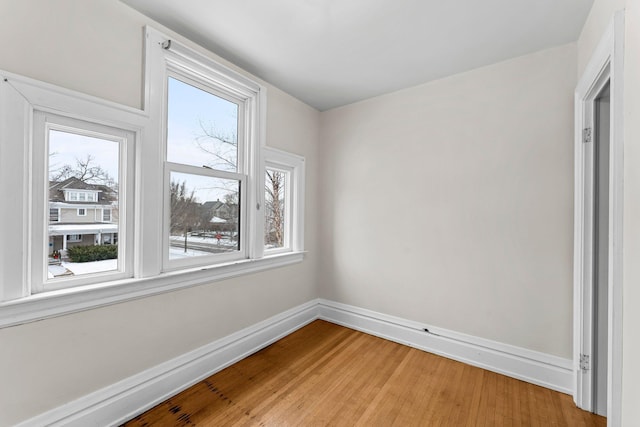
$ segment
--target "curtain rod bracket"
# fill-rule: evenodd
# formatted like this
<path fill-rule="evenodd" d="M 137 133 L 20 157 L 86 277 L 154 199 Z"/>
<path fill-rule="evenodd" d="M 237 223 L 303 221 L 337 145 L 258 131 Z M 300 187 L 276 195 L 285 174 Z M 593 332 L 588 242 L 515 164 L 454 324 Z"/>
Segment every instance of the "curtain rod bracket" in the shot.
<path fill-rule="evenodd" d="M 171 40 L 167 40 L 162 43 L 161 42 L 161 47 L 166 50 L 170 49 L 171 45 Z"/>

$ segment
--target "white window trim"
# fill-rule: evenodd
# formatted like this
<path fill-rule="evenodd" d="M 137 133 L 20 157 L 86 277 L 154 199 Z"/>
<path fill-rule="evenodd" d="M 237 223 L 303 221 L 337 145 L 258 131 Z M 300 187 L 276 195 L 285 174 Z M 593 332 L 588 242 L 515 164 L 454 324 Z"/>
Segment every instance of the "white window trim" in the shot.
<path fill-rule="evenodd" d="M 289 172 L 290 177 L 285 188 L 287 195 L 287 205 L 285 214 L 286 240 L 286 245 L 282 248 L 264 249 L 266 255 L 288 252 L 297 252 L 304 251 L 304 211 L 305 201 L 304 197 L 305 191 L 305 161 L 304 157 L 269 147 L 263 147 L 263 159 L 264 165 L 262 175 L 263 179 L 267 168 Z M 264 205 L 264 183 L 262 186 L 262 202 Z M 262 243 L 264 248 L 264 236 Z"/>
<path fill-rule="evenodd" d="M 241 233 L 245 250 L 241 251 L 243 259 L 258 259 L 263 257 L 262 234 L 263 227 L 262 195 L 258 190 L 263 183 L 260 147 L 264 145 L 265 128 L 266 90 L 263 86 L 216 62 L 151 28 L 147 27 L 147 44 L 145 69 L 149 71 L 146 76 L 147 96 L 144 104 L 149 106 L 150 126 L 155 129 L 160 141 L 166 141 L 166 115 L 167 81 L 170 76 L 202 88 L 212 87 L 214 92 L 225 93 L 233 99 L 242 101 L 241 108 L 244 112 L 243 117 L 238 119 L 242 127 L 238 132 L 238 137 L 245 136 L 246 144 L 239 146 L 238 159 L 238 171 L 247 176 L 243 186 L 248 190 L 242 193 L 245 208 L 241 224 L 244 228 Z M 237 258 L 236 254 L 220 254 L 214 258 L 210 257 L 196 257 L 192 260 L 168 260 L 168 201 L 165 200 L 164 214 L 165 221 L 155 230 L 163 230 L 156 251 L 160 251 L 161 264 L 149 266 L 150 274 L 164 272 L 191 266 L 207 267 L 215 262 L 225 262 L 230 258 Z M 164 184 L 162 189 L 165 199 L 169 197 L 167 165 L 165 167 L 165 176 L 158 179 Z M 173 171 L 176 164 L 166 162 Z M 163 151 L 161 155 L 164 163 L 167 154 Z"/>
<path fill-rule="evenodd" d="M 188 258 L 170 260 L 168 250 L 164 250 L 163 261 L 163 271 L 169 271 L 201 266 L 209 266 L 248 258 L 248 252 L 246 248 L 247 242 L 247 233 L 241 232 L 241 250 L 227 253 L 214 254 Z M 171 172 L 175 172 L 215 178 L 221 178 L 239 181 L 240 188 L 245 189 L 246 187 L 247 177 L 217 170 L 203 169 L 199 169 L 192 166 L 167 162 L 166 166 L 165 177 L 166 192 L 165 195 L 167 202 L 169 198 L 169 190 L 170 176 Z M 165 249 L 169 248 L 170 230 L 170 207 L 168 202 L 165 205 L 165 231 L 163 243 Z M 242 215 L 239 219 L 240 230 L 245 231 L 247 227 L 246 215 Z M 240 203 L 241 209 L 244 209 L 247 197 L 242 190 Z"/>
<path fill-rule="evenodd" d="M 100 222 L 112 222 L 112 209 L 110 208 L 102 208 L 102 217 Z M 104 219 L 107 212 L 108 214 L 108 219 L 106 220 Z"/>
<path fill-rule="evenodd" d="M 83 236 L 82 234 L 68 234 L 70 235 L 66 235 L 66 238 L 67 242 L 73 243 L 82 242 Z M 71 238 L 74 236 L 78 236 L 79 237 Z"/>
<path fill-rule="evenodd" d="M 133 218 L 134 154 L 136 132 L 118 127 L 96 123 L 96 119 L 108 119 L 108 110 L 99 117 L 71 117 L 75 115 L 63 112 L 52 113 L 33 107 L 33 128 L 31 146 L 32 155 L 30 176 L 31 180 L 31 236 L 29 249 L 31 274 L 28 283 L 31 293 L 35 293 L 132 277 L 133 273 L 133 261 L 125 255 L 132 252 L 133 238 Z M 120 185 L 120 207 L 122 212 L 118 227 L 125 238 L 118 248 L 118 268 L 113 271 L 67 277 L 48 278 L 46 258 L 48 251 L 48 220 L 41 215 L 49 204 L 48 153 L 48 135 L 51 130 L 56 130 L 114 141 L 119 144 L 120 158 L 119 162 L 120 174 L 118 178 Z M 82 204 L 76 207 L 76 216 L 81 217 L 88 217 L 92 205 Z M 78 194 L 89 195 L 89 191 L 78 190 Z"/>
<path fill-rule="evenodd" d="M 145 60 L 146 79 L 143 111 L 0 70 L 0 181 L 15 183 L 11 186 L 0 186 L 0 199 L 11 202 L 15 209 L 0 209 L 0 232 L 13 245 L 0 245 L 0 328 L 44 319 L 221 280 L 300 262 L 304 259 L 303 245 L 294 243 L 297 251 L 263 257 L 263 215 L 261 209 L 251 209 L 249 219 L 255 224 L 249 240 L 249 258 L 220 264 L 169 272 L 162 272 L 162 235 L 163 213 L 158 203 L 150 204 L 146 195 L 163 194 L 163 153 L 153 149 L 161 138 L 160 127 L 152 126 L 164 109 L 156 98 L 162 94 L 152 93 L 149 72 L 159 65 L 164 70 L 164 58 L 148 55 Z M 106 282 L 37 293 L 33 293 L 31 277 L 31 256 L 27 256 L 31 234 L 32 202 L 28 196 L 31 191 L 31 130 L 34 110 L 54 113 L 132 131 L 136 136 L 135 206 L 133 252 L 124 256 L 133 262 L 133 277 Z M 246 129 L 259 139 L 258 148 L 265 145 L 266 89 L 247 78 L 197 53 L 197 60 L 191 59 L 194 66 L 204 68 L 257 93 L 251 112 L 257 119 L 254 126 Z M 251 193 L 246 206 L 262 206 L 264 197 L 264 166 L 260 152 L 248 157 L 252 159 L 249 187 L 258 190 Z M 161 33 L 147 26 L 145 36 L 146 52 L 167 40 Z M 172 55 L 192 55 L 192 50 L 173 42 Z M 23 150 L 15 149 L 21 142 Z M 10 150 L 6 141 L 12 141 Z"/>

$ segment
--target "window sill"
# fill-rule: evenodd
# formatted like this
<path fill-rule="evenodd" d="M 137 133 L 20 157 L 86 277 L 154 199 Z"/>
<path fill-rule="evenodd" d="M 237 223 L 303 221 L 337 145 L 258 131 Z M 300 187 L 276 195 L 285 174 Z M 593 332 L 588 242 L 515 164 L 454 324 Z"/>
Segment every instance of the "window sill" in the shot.
<path fill-rule="evenodd" d="M 77 287 L 41 293 L 10 301 L 0 303 L 0 328 L 12 326 L 95 308 L 199 285 L 297 263 L 303 260 L 305 252 L 291 252 L 284 254 L 274 255 L 255 260 L 242 260 L 225 264 L 164 273 L 154 277 L 120 280 L 102 284 Z"/>

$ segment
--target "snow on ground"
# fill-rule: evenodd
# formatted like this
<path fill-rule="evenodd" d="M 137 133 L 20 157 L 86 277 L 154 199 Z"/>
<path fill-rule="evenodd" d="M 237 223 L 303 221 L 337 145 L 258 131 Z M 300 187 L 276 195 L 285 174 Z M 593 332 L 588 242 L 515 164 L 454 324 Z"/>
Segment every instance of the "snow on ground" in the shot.
<path fill-rule="evenodd" d="M 48 278 L 50 278 L 67 275 L 80 275 L 117 270 L 117 259 L 111 259 L 109 260 L 79 263 L 68 262 L 62 261 L 60 265 L 48 265 Z"/>
<path fill-rule="evenodd" d="M 76 275 L 87 274 L 108 271 L 117 270 L 117 259 L 106 260 L 89 262 L 78 263 L 66 262 L 62 261 L 62 266 L 66 268 Z"/>
<path fill-rule="evenodd" d="M 63 276 L 80 275 L 117 270 L 117 259 L 79 263 L 67 262 L 63 261 L 60 265 L 48 265 L 48 278 L 51 278 Z M 225 235 L 218 243 L 218 239 L 210 237 L 193 236 L 189 236 L 187 240 L 187 244 L 210 246 L 213 251 L 206 251 L 188 248 L 186 253 L 182 247 L 169 246 L 169 255 L 170 259 L 175 259 L 192 257 L 197 256 L 210 255 L 216 252 L 214 248 L 221 248 L 222 252 L 235 249 L 238 243 L 229 239 Z M 171 242 L 184 242 L 184 236 L 171 236 Z"/>
<path fill-rule="evenodd" d="M 223 247 L 237 247 L 237 241 L 229 240 L 227 235 L 222 237 L 219 242 L 216 238 L 212 237 L 192 236 L 187 236 L 187 244 L 192 243 L 197 243 Z M 184 242 L 184 236 L 178 236 L 172 235 L 170 238 L 172 242 Z"/>
<path fill-rule="evenodd" d="M 211 255 L 211 252 L 200 251 L 188 248 L 185 253 L 184 248 L 174 247 L 169 247 L 169 255 L 170 259 L 186 258 L 189 257 L 207 255 Z"/>

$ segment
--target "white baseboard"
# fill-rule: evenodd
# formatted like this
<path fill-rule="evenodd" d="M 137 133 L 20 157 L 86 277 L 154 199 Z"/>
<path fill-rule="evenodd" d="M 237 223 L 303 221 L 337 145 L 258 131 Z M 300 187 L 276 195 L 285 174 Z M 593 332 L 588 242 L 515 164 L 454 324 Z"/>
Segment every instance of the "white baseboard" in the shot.
<path fill-rule="evenodd" d="M 334 323 L 455 360 L 568 394 L 572 393 L 573 382 L 572 361 L 551 355 L 438 328 L 356 307 L 331 301 L 319 299 L 319 318 Z"/>
<path fill-rule="evenodd" d="M 216 341 L 97 391 L 20 423 L 16 427 L 39 426 L 112 426 L 121 424 L 198 382 L 282 338 L 318 318 L 350 328 L 452 359 L 565 393 L 572 393 L 573 380 L 571 360 L 429 326 L 360 308 L 322 299 L 316 299 L 289 310 Z"/>
<path fill-rule="evenodd" d="M 228 336 L 135 375 L 64 405 L 22 422 L 16 427 L 39 426 L 109 426 L 118 425 L 132 418 L 196 383 L 299 329 L 317 318 L 318 300 L 313 300 Z"/>

